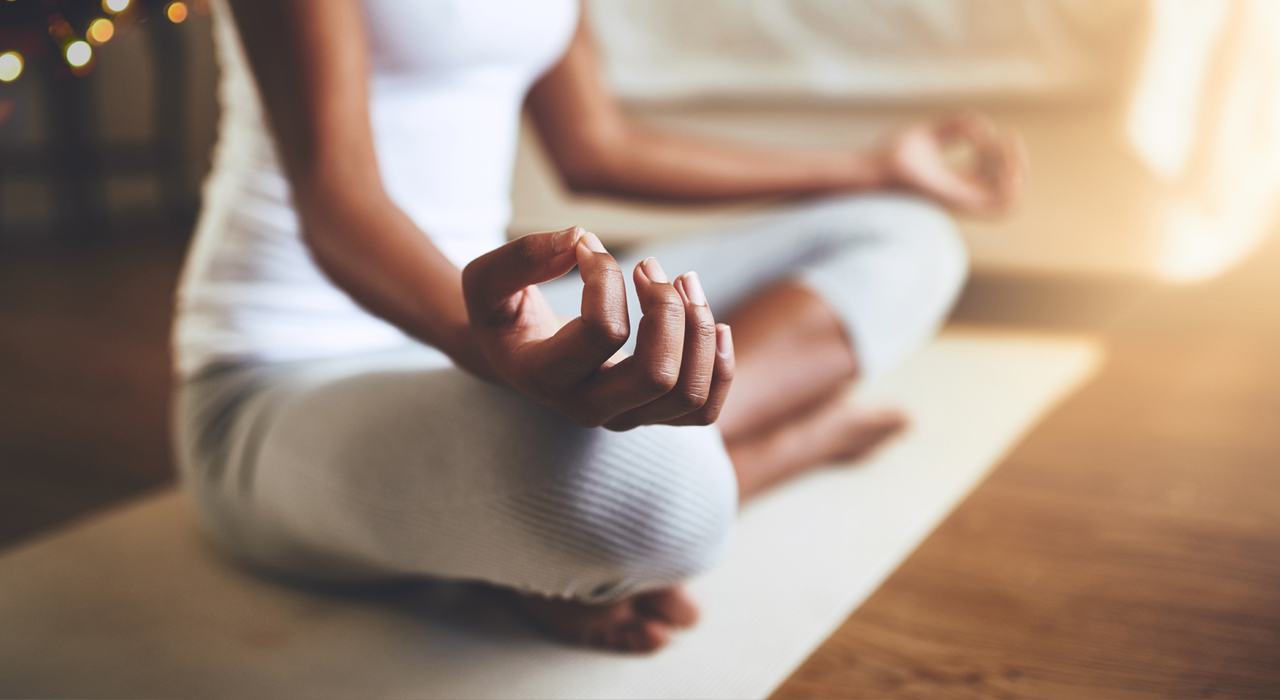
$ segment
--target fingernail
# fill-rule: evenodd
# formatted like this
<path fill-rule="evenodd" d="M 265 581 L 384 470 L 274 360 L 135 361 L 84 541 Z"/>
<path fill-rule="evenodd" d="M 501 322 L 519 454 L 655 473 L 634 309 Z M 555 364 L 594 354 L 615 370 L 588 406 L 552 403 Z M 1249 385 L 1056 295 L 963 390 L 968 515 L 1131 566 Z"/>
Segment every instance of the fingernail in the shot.
<path fill-rule="evenodd" d="M 720 323 L 717 327 L 717 333 L 716 337 L 717 343 L 717 353 L 722 356 L 728 356 L 732 351 L 732 336 L 730 326 Z"/>
<path fill-rule="evenodd" d="M 649 280 L 659 283 L 668 283 L 669 281 L 659 263 L 652 256 L 644 260 L 641 264 L 642 272 Z"/>
<path fill-rule="evenodd" d="M 592 233 L 586 233 L 582 238 L 582 242 L 586 245 L 589 250 L 598 253 L 607 253 L 606 249 L 596 235 Z"/>
<path fill-rule="evenodd" d="M 680 279 L 682 280 L 685 293 L 690 303 L 700 306 L 705 306 L 707 302 L 697 273 L 692 271 L 681 275 Z"/>
<path fill-rule="evenodd" d="M 571 249 L 574 245 L 583 231 L 580 227 L 575 226 L 556 233 L 552 240 L 553 246 L 553 252 L 558 255 Z"/>

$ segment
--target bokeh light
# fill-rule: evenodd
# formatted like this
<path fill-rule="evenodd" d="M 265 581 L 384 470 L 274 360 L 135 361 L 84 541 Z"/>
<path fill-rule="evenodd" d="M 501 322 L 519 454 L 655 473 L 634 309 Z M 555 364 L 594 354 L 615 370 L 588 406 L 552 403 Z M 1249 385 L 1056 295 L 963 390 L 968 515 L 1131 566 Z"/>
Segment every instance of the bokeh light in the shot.
<path fill-rule="evenodd" d="M 113 14 L 122 12 L 128 8 L 130 4 L 130 0 L 103 0 L 102 3 L 104 10 Z"/>
<path fill-rule="evenodd" d="M 86 41 L 76 41 L 67 46 L 65 53 L 66 60 L 72 66 L 77 68 L 82 67 L 88 64 L 92 57 L 92 48 Z"/>
<path fill-rule="evenodd" d="M 87 36 L 90 42 L 94 44 L 100 45 L 111 39 L 114 34 L 114 25 L 111 20 L 103 18 L 99 18 L 90 25 L 87 31 Z"/>
<path fill-rule="evenodd" d="M 50 17 L 48 26 L 50 35 L 56 39 L 60 40 L 64 40 L 73 35 L 73 30 L 70 24 L 59 14 L 55 14 Z"/>
<path fill-rule="evenodd" d="M 18 78 L 21 74 L 23 70 L 23 60 L 20 54 L 13 51 L 0 54 L 0 81 L 5 82 L 10 82 Z"/>
<path fill-rule="evenodd" d="M 166 6 L 166 15 L 173 23 L 181 23 L 187 18 L 188 12 L 187 6 L 182 2 L 173 2 Z"/>

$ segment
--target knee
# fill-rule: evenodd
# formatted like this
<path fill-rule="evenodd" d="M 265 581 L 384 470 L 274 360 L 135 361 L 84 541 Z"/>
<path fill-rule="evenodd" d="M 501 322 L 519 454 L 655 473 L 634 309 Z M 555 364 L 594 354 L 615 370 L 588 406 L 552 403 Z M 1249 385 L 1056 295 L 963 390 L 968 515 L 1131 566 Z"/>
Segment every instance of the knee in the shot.
<path fill-rule="evenodd" d="M 941 207 L 925 200 L 910 198 L 903 203 L 903 238 L 911 245 L 920 264 L 927 267 L 926 275 L 938 280 L 954 295 L 960 290 L 968 276 L 969 268 L 969 257 L 967 247 L 957 225 L 948 213 Z"/>
<path fill-rule="evenodd" d="M 843 222 L 842 230 L 857 240 L 869 236 L 879 244 L 900 249 L 903 257 L 916 261 L 931 278 L 949 281 L 949 285 L 958 289 L 968 276 L 969 260 L 967 246 L 953 218 L 944 208 L 922 197 L 906 194 L 873 194 L 842 197 L 826 202 L 823 216 Z"/>
<path fill-rule="evenodd" d="M 724 552 L 731 537 L 737 509 L 737 483 L 718 431 L 713 428 L 682 428 L 651 426 L 627 432 L 607 434 L 564 489 L 555 536 L 558 547 L 570 547 L 582 580 L 594 582 L 576 597 L 610 599 L 638 591 L 672 585 L 708 570 Z"/>

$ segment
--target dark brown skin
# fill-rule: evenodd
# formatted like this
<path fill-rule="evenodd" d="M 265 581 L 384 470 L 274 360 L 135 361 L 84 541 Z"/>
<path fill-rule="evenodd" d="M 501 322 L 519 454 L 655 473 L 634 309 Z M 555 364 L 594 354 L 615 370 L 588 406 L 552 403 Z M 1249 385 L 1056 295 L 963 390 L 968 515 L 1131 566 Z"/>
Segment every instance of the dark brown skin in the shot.
<path fill-rule="evenodd" d="M 305 242 L 321 269 L 364 308 L 449 355 L 459 367 L 488 380 L 505 384 L 582 425 L 622 430 L 648 424 L 703 425 L 718 421 L 737 472 L 742 500 L 815 465 L 865 454 L 906 423 L 893 411 L 865 412 L 842 403 L 839 391 L 858 378 L 858 360 L 837 317 L 820 299 L 799 284 L 783 283 L 764 290 L 737 310 L 728 324 L 717 324 L 694 273 L 670 279 L 657 261 L 647 259 L 631 273 L 643 309 L 634 357 L 618 353 L 629 334 L 623 272 L 594 235 L 575 228 L 523 237 L 480 257 L 460 272 L 393 202 L 381 183 L 369 119 L 368 52 L 358 0 L 232 0 L 231 6 L 293 190 Z M 1018 139 L 999 133 L 979 114 L 961 114 L 908 127 L 874 150 L 828 154 L 776 152 L 657 133 L 632 124 L 603 84 L 595 42 L 584 20 L 564 57 L 532 88 L 527 103 L 549 153 L 567 185 L 576 190 L 652 200 L 702 202 L 764 197 L 798 197 L 891 188 L 914 191 L 959 210 L 989 215 L 1007 207 L 1020 191 L 1025 160 Z M 663 645 L 673 630 L 693 624 L 698 611 L 683 589 L 677 586 L 602 606 L 524 596 L 524 609 L 552 634 L 571 642 L 629 651 L 650 651 Z M 576 264 L 585 283 L 581 315 L 567 321 L 555 317 L 535 285 L 569 272 Z M 967 168 L 948 164 L 946 145 L 968 143 L 972 157 Z"/>

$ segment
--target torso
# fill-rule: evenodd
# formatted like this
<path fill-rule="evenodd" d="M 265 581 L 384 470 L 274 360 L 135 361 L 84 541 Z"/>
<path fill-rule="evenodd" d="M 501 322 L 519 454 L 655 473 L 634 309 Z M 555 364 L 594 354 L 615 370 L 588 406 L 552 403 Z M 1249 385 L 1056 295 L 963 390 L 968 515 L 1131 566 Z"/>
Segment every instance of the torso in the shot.
<path fill-rule="evenodd" d="M 576 0 L 362 0 L 372 61 L 370 112 L 381 175 L 392 200 L 459 266 L 503 242 L 510 211 L 509 195 L 521 104 L 531 83 L 563 54 L 577 22 Z M 214 169 L 205 185 L 204 206 L 179 293 L 175 342 L 179 371 L 186 377 L 215 362 L 292 360 L 364 351 L 407 342 L 399 330 L 362 310 L 315 267 L 299 235 L 298 221 L 233 24 L 223 4 L 215 1 L 215 30 L 222 73 L 220 91 L 223 113 Z"/>

